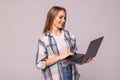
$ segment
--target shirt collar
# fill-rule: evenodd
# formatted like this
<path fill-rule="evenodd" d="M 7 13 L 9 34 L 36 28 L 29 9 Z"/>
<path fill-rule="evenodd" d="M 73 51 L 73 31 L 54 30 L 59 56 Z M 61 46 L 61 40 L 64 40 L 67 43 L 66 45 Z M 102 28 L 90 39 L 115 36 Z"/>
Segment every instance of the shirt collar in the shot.
<path fill-rule="evenodd" d="M 50 33 L 50 31 L 46 31 L 45 34 L 45 36 L 52 36 Z"/>
<path fill-rule="evenodd" d="M 45 36 L 52 36 L 52 35 L 49 30 L 45 32 Z M 64 31 L 64 30 L 63 29 L 63 31 Z"/>

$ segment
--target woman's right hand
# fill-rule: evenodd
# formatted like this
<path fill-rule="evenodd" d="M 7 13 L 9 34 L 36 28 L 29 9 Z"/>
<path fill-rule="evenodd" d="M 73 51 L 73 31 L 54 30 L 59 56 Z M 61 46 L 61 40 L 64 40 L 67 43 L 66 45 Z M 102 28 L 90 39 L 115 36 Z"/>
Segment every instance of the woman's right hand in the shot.
<path fill-rule="evenodd" d="M 60 60 L 62 60 L 71 55 L 72 55 L 74 54 L 70 51 L 64 51 L 66 52 L 62 53 L 58 56 L 56 56 L 52 58 L 46 59 L 46 64 L 45 62 L 46 66 L 46 67 L 51 65 L 55 63 Z"/>
<path fill-rule="evenodd" d="M 65 51 L 65 52 L 60 54 L 60 56 L 59 56 L 61 60 L 66 58 L 67 57 L 71 55 L 75 55 L 70 51 L 69 50 Z"/>

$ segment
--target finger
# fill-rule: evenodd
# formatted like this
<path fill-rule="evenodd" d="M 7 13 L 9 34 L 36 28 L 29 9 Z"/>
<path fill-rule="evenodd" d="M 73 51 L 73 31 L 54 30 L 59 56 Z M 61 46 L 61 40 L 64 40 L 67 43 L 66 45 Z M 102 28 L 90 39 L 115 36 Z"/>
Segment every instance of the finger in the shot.
<path fill-rule="evenodd" d="M 71 51 L 70 54 L 70 55 L 74 55 Z"/>
<path fill-rule="evenodd" d="M 90 58 L 85 62 L 88 63 L 91 61 L 91 58 Z"/>

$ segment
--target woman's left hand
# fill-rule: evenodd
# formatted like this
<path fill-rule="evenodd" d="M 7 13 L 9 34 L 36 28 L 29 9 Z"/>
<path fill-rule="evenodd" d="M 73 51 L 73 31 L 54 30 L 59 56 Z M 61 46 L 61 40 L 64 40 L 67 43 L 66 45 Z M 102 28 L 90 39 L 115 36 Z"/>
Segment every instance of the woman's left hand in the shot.
<path fill-rule="evenodd" d="M 88 59 L 85 63 L 88 63 L 93 60 L 91 57 L 89 58 Z"/>

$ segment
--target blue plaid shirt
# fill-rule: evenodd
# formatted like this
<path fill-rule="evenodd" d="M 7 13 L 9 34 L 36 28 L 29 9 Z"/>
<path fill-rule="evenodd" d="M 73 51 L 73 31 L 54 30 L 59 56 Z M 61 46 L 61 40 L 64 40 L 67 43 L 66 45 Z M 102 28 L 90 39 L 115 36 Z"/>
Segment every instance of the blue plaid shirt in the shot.
<path fill-rule="evenodd" d="M 38 46 L 36 58 L 36 65 L 38 69 L 41 69 L 44 76 L 44 80 L 63 80 L 62 67 L 62 63 L 59 61 L 56 63 L 48 67 L 45 66 L 45 61 L 47 58 L 51 58 L 59 55 L 59 53 L 56 42 L 54 38 L 50 33 L 48 30 L 46 33 L 42 34 L 41 38 L 38 40 Z M 64 33 L 65 41 L 67 45 L 73 53 L 76 53 L 77 48 L 76 45 L 76 40 L 73 34 L 70 33 L 66 30 L 64 30 Z M 72 66 L 72 77 L 73 79 L 71 80 L 79 80 L 79 76 L 80 76 L 78 72 L 77 73 L 77 69 L 75 65 L 75 64 L 70 65 Z"/>

